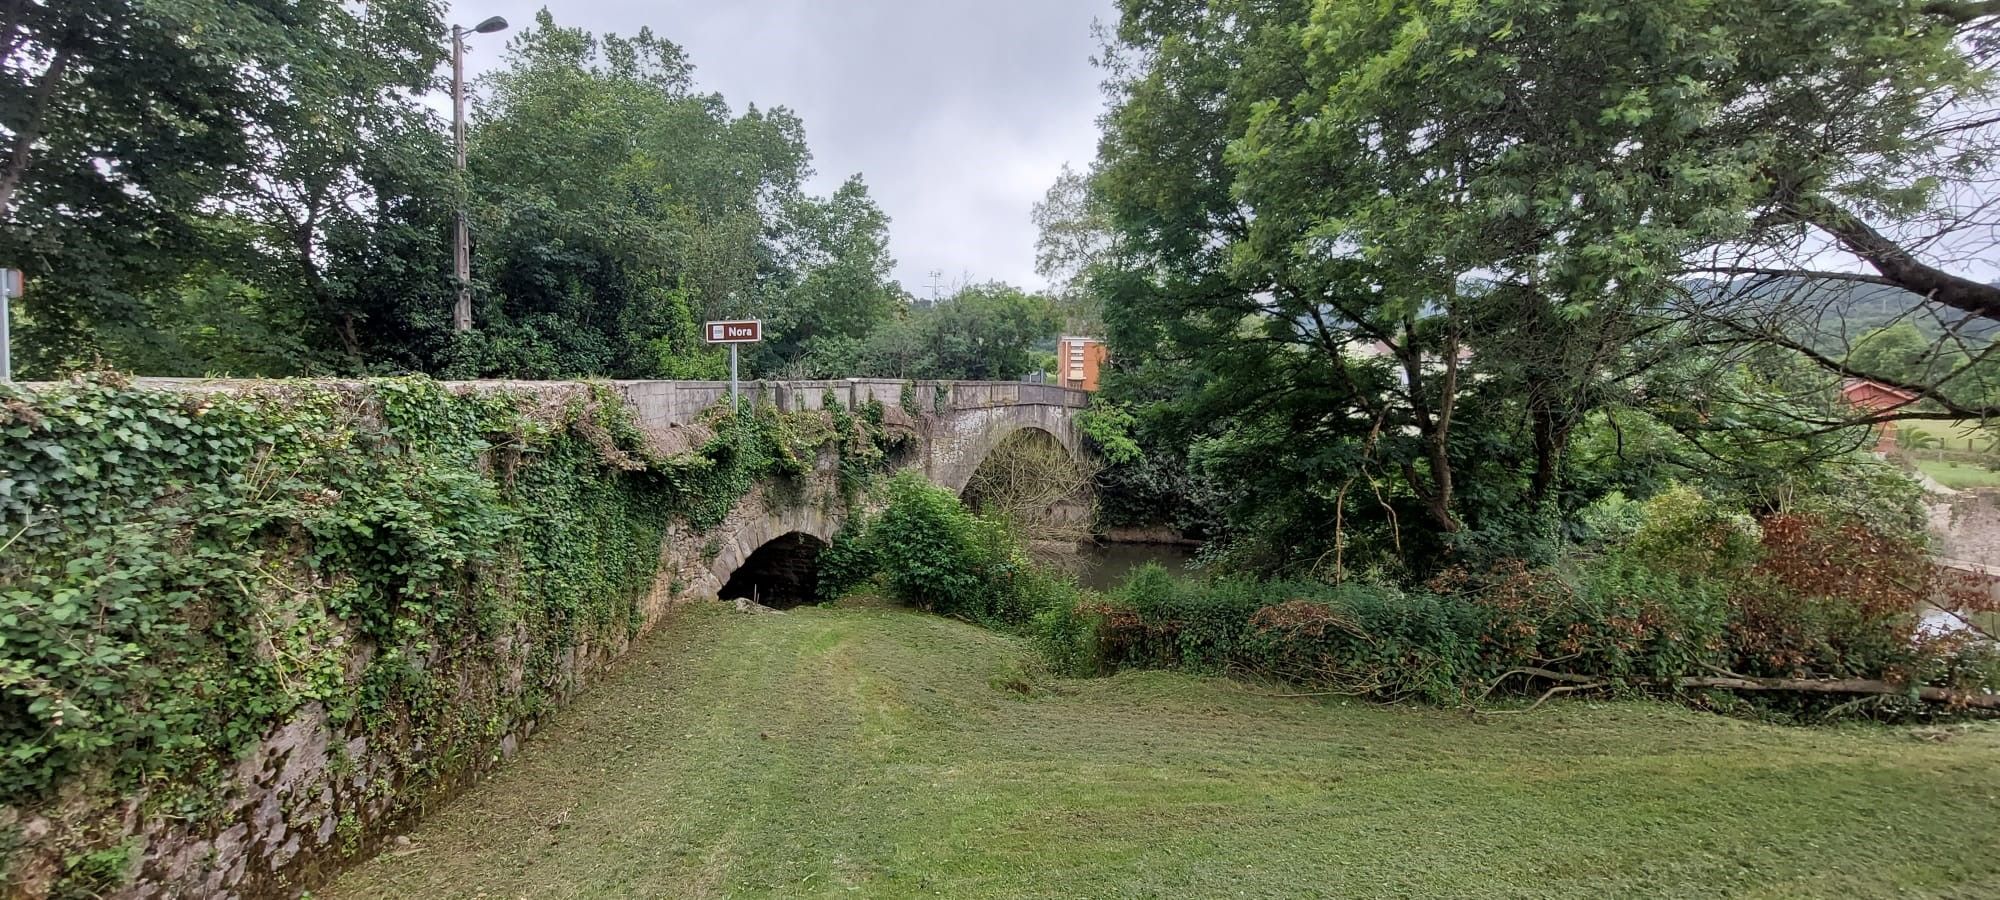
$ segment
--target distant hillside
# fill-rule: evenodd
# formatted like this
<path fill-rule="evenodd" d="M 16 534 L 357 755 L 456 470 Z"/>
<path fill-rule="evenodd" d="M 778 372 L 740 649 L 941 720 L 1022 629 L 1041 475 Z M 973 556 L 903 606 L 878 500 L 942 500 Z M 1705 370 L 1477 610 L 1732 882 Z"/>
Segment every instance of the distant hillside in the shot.
<path fill-rule="evenodd" d="M 1984 345 L 2000 335 L 2000 321 L 1973 316 L 1926 300 L 1920 295 L 1896 287 L 1849 281 L 1798 278 L 1744 279 L 1733 281 L 1694 278 L 1685 282 L 1698 300 L 1722 299 L 1750 310 L 1782 304 L 1790 310 L 1813 311 L 1813 316 L 1798 324 L 1821 349 L 1836 349 L 1876 329 L 1904 320 L 1916 326 L 1925 336 L 1934 339 L 1943 335 L 1948 327 L 1966 341 Z"/>

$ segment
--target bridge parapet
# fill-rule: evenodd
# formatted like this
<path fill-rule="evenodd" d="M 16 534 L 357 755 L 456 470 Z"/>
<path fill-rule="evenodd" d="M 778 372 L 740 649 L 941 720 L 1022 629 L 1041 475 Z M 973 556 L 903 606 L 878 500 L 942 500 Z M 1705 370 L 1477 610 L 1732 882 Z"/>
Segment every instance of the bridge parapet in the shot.
<path fill-rule="evenodd" d="M 1076 424 L 1076 413 L 1089 405 L 1090 393 L 1078 389 L 1023 382 L 946 381 L 859 378 L 831 380 L 762 380 L 741 382 L 740 388 L 748 403 L 773 405 L 782 411 L 818 410 L 830 401 L 850 410 L 875 402 L 902 413 L 899 424 L 915 429 L 921 442 L 921 470 L 936 483 L 960 492 L 982 461 L 1013 434 L 1025 428 L 1046 432 L 1072 453 L 1082 458 L 1085 443 Z M 664 430 L 696 423 L 705 411 L 728 399 L 728 381 L 632 380 L 611 382 L 642 426 Z M 555 395 L 585 392 L 585 382 L 484 380 L 442 383 L 452 390 L 507 390 Z M 249 389 L 273 382 L 245 379 L 140 378 L 136 384 L 145 388 L 186 391 L 227 391 Z M 363 381 L 321 380 L 319 385 L 362 387 Z M 48 385 L 25 385 L 31 390 Z"/>
<path fill-rule="evenodd" d="M 823 409 L 829 397 L 844 408 L 854 409 L 873 401 L 889 408 L 903 408 L 912 415 L 1020 406 L 1041 406 L 1078 410 L 1089 405 L 1088 392 L 1055 385 L 1009 382 L 957 381 L 911 381 L 892 379 L 843 379 L 839 380 L 762 380 L 741 382 L 742 395 L 752 403 L 769 403 L 784 411 Z M 729 392 L 728 382 L 702 381 L 620 381 L 612 383 L 632 406 L 642 424 L 657 426 L 689 424 L 707 409 L 726 400 Z"/>

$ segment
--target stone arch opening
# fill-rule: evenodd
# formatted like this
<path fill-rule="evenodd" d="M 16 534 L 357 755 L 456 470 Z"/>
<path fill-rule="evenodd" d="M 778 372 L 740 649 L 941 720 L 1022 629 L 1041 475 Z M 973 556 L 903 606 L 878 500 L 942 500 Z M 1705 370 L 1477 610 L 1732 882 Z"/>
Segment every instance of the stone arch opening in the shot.
<path fill-rule="evenodd" d="M 968 506 L 1005 517 L 1057 540 L 1067 536 L 1070 531 L 1087 530 L 1093 511 L 1095 469 L 1050 431 L 1034 426 L 1021 426 L 1005 434 L 981 457 L 959 493 Z"/>
<path fill-rule="evenodd" d="M 792 531 L 766 542 L 750 554 L 730 576 L 718 595 L 722 599 L 749 599 L 773 609 L 787 609 L 818 602 L 819 557 L 828 544 L 820 538 L 800 531 Z"/>

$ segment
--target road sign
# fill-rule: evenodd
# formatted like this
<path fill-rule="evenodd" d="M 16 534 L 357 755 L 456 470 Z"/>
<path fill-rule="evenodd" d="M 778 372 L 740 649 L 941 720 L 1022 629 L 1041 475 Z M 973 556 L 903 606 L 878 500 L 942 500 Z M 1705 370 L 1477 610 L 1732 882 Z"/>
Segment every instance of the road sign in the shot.
<path fill-rule="evenodd" d="M 12 299 L 24 294 L 25 280 L 20 269 L 0 268 L 0 382 L 11 382 L 11 337 L 9 331 Z"/>
<path fill-rule="evenodd" d="M 761 322 L 756 320 L 708 322 L 705 327 L 705 338 L 708 343 L 752 343 L 761 341 Z"/>
<path fill-rule="evenodd" d="M 761 342 L 761 322 L 757 320 L 709 321 L 704 328 L 705 340 L 710 344 L 730 344 L 730 378 L 732 411 L 740 410 L 740 390 L 738 380 L 738 344 Z"/>

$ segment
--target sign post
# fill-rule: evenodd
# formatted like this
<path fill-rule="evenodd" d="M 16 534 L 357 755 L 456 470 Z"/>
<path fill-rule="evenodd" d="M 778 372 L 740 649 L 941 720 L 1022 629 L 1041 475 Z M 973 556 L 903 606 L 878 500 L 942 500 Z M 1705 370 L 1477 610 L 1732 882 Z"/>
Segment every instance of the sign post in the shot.
<path fill-rule="evenodd" d="M 730 351 L 730 374 L 732 413 L 740 413 L 740 394 L 738 374 L 738 344 L 761 342 L 761 322 L 757 320 L 707 322 L 704 329 L 705 339 L 710 344 L 728 344 Z"/>
<path fill-rule="evenodd" d="M 0 268 L 0 383 L 12 383 L 10 324 L 12 299 L 24 294 L 25 280 L 22 270 L 9 268 Z"/>

